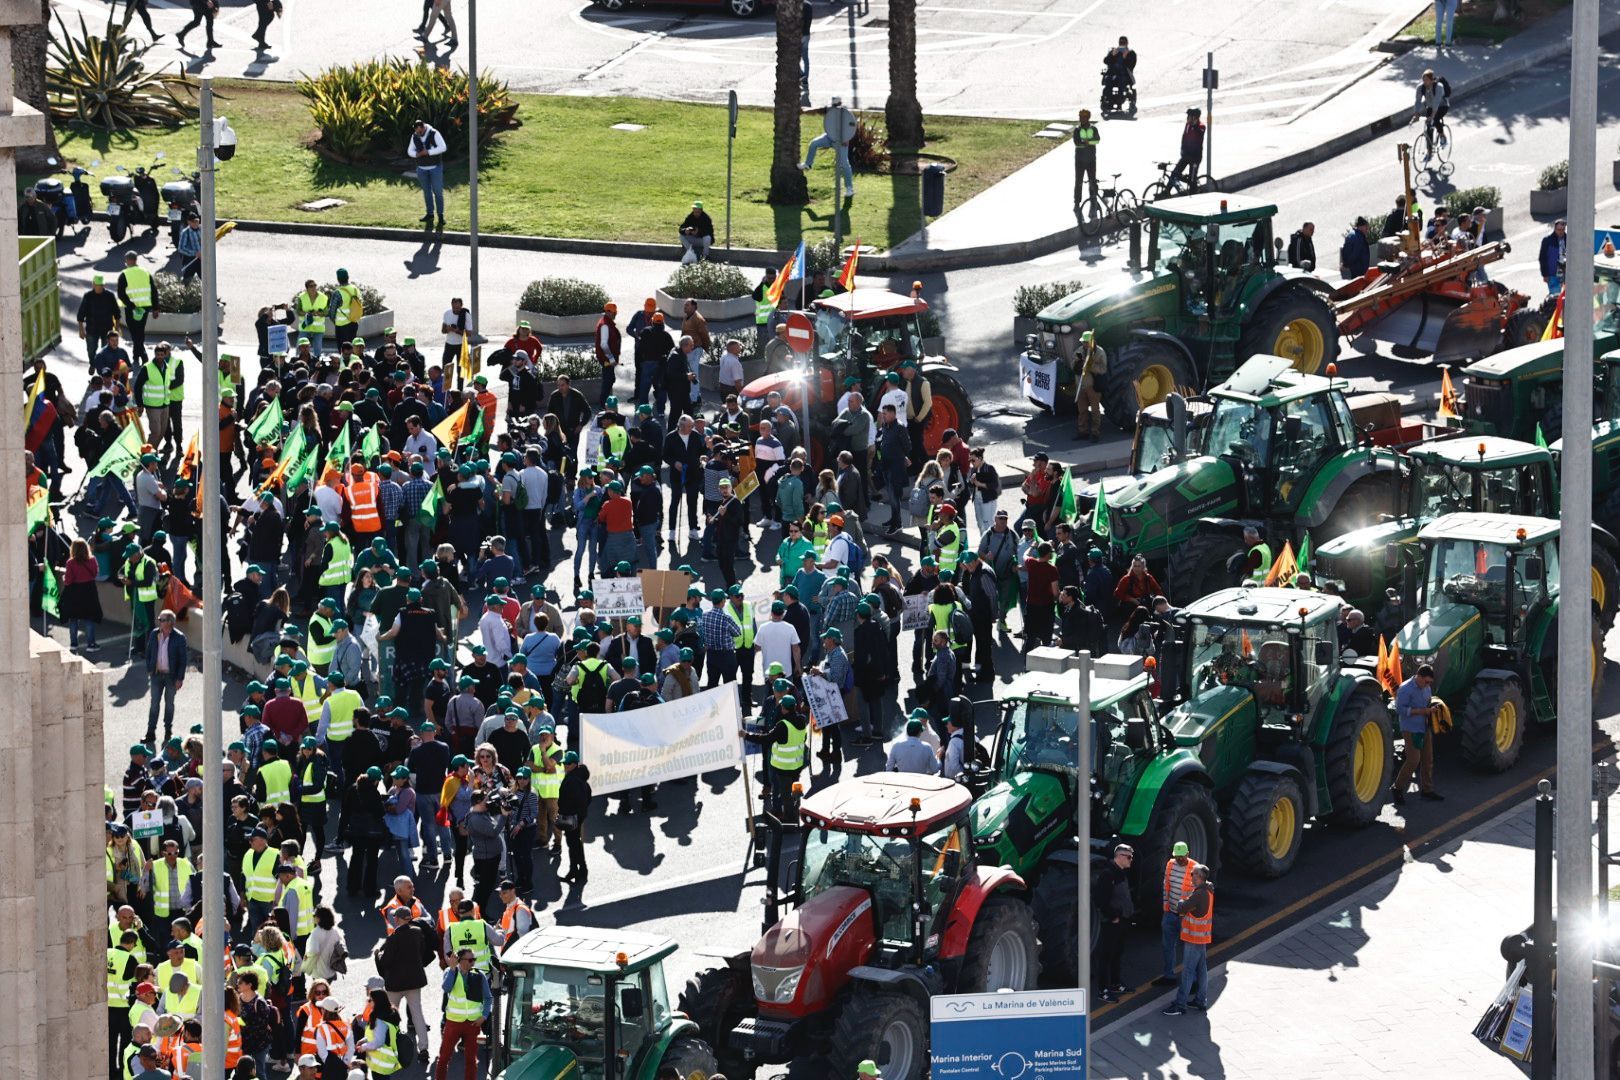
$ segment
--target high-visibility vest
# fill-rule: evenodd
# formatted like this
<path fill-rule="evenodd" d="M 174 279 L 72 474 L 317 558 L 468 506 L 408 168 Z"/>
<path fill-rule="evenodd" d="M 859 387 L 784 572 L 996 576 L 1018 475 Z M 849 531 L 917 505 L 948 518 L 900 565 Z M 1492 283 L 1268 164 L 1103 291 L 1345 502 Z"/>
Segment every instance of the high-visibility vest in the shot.
<path fill-rule="evenodd" d="M 622 460 L 628 445 L 628 437 L 625 427 L 617 424 L 605 431 L 601 444 L 602 449 L 599 453 L 598 465 L 605 464 L 608 456 L 618 457 Z"/>
<path fill-rule="evenodd" d="M 110 947 L 106 950 L 107 966 L 107 999 L 109 1009 L 128 1010 L 130 1003 L 132 979 L 124 976 L 130 962 L 135 959 L 132 953 L 116 947 Z"/>
<path fill-rule="evenodd" d="M 1259 563 L 1256 569 L 1249 575 L 1249 580 L 1263 584 L 1271 569 L 1273 560 L 1268 544 L 1261 542 L 1256 544 L 1249 549 L 1249 555 L 1259 554 Z"/>
<path fill-rule="evenodd" d="M 1100 135 L 1095 125 L 1089 124 L 1077 125 L 1074 129 L 1074 138 L 1077 149 L 1084 148 L 1094 151 L 1100 140 Z"/>
<path fill-rule="evenodd" d="M 217 373 L 218 386 L 221 396 L 228 391 L 234 394 L 236 389 L 233 377 L 228 370 L 220 369 Z"/>
<path fill-rule="evenodd" d="M 788 731 L 788 741 L 784 743 L 772 743 L 769 762 L 772 767 L 780 770 L 797 773 L 805 764 L 807 745 L 807 727 L 796 725 L 784 716 L 783 721 Z"/>
<path fill-rule="evenodd" d="M 537 797 L 541 799 L 557 799 L 560 794 L 560 787 L 565 774 L 563 768 L 559 767 L 551 771 L 536 770 L 531 772 L 531 779 Z"/>
<path fill-rule="evenodd" d="M 579 661 L 578 665 L 582 670 L 581 676 L 570 689 L 570 697 L 577 703 L 580 692 L 587 678 L 598 679 L 600 671 L 607 666 L 605 661 L 598 658 L 588 658 Z"/>
<path fill-rule="evenodd" d="M 739 650 L 753 648 L 756 630 L 756 620 L 752 607 L 744 602 L 740 611 L 734 607 L 726 608 L 727 613 L 731 615 L 741 628 L 741 633 L 734 638 L 734 647 Z"/>
<path fill-rule="evenodd" d="M 336 1052 L 341 1057 L 352 1057 L 352 1048 L 349 1044 L 350 1030 L 348 1023 L 340 1019 L 333 1019 L 317 1025 L 317 1036 L 324 1034 L 330 1052 Z M 371 1006 L 369 999 L 365 1008 L 368 1020 Z M 324 1059 L 317 1048 L 311 1052 Z"/>
<path fill-rule="evenodd" d="M 301 700 L 305 708 L 307 720 L 312 724 L 318 721 L 321 704 L 320 690 L 314 674 L 306 673 L 301 680 L 296 676 L 290 679 L 293 695 Z"/>
<path fill-rule="evenodd" d="M 940 546 L 938 570 L 942 573 L 948 570 L 954 573 L 960 557 L 962 548 L 962 534 L 960 525 L 951 522 L 939 529 L 937 535 Z"/>
<path fill-rule="evenodd" d="M 150 1005 L 132 998 L 129 1011 L 129 1018 L 132 1029 L 138 1026 L 146 1026 L 149 1031 L 154 1030 L 159 1017 L 158 1011 Z"/>
<path fill-rule="evenodd" d="M 449 927 L 462 921 L 453 909 L 447 907 L 439 909 L 437 917 L 437 926 L 442 935 Z M 474 903 L 472 919 L 481 919 L 481 912 L 478 904 Z"/>
<path fill-rule="evenodd" d="M 311 298 L 306 291 L 300 291 L 294 299 L 299 316 L 299 330 L 303 335 L 320 334 L 324 335 L 326 314 L 328 303 L 326 295 L 317 289 L 315 297 Z"/>
<path fill-rule="evenodd" d="M 1208 946 L 1212 940 L 1213 910 L 1213 888 L 1208 890 L 1208 905 L 1204 916 L 1194 916 L 1186 913 L 1181 916 L 1180 938 L 1183 943 Z"/>
<path fill-rule="evenodd" d="M 455 977 L 448 994 L 444 1015 L 445 1022 L 456 1022 L 481 1021 L 483 1017 L 483 1008 L 482 1001 L 475 1001 L 466 995 L 464 976 L 458 972 Z"/>
<path fill-rule="evenodd" d="M 180 370 L 183 360 L 177 352 L 171 355 L 168 367 L 170 374 L 168 393 L 169 404 L 183 403 L 184 398 L 184 387 L 183 374 Z M 178 374 L 179 378 L 174 377 Z"/>
<path fill-rule="evenodd" d="M 132 1041 L 125 1049 L 123 1055 L 123 1080 L 133 1080 L 135 1073 L 135 1066 L 142 1046 Z"/>
<path fill-rule="evenodd" d="M 511 940 L 511 936 L 516 930 L 516 913 L 521 910 L 525 910 L 522 899 L 515 899 L 503 910 L 499 924 L 502 930 L 508 935 L 507 940 L 509 946 Z"/>
<path fill-rule="evenodd" d="M 810 537 L 818 563 L 825 558 L 828 542 L 828 524 L 824 520 L 814 524 L 810 530 Z"/>
<path fill-rule="evenodd" d="M 385 928 L 385 936 L 391 936 L 395 929 L 391 916 L 394 909 L 405 907 L 395 895 L 382 907 L 381 912 Z M 426 912 L 419 900 L 413 898 L 409 909 L 412 920 L 426 918 Z"/>
<path fill-rule="evenodd" d="M 384 1036 L 381 1046 L 366 1052 L 367 1067 L 372 1076 L 391 1075 L 399 1070 L 397 1050 L 397 1027 L 377 1018 L 373 1023 L 373 1041 L 379 1028 Z"/>
<path fill-rule="evenodd" d="M 1194 862 L 1190 859 L 1183 865 L 1178 865 L 1173 857 L 1165 865 L 1162 893 L 1164 912 L 1172 911 L 1177 904 L 1191 893 L 1193 888 L 1192 877 Z"/>
<path fill-rule="evenodd" d="M 261 765 L 257 772 L 264 782 L 265 793 L 263 805 L 272 806 L 291 803 L 292 768 L 289 762 L 278 759 Z"/>
<path fill-rule="evenodd" d="M 351 520 L 354 530 L 358 533 L 380 533 L 383 524 L 378 509 L 378 502 L 380 486 L 379 480 L 370 474 L 366 474 L 366 479 L 349 482 L 347 493 L 351 508 Z"/>
<path fill-rule="evenodd" d="M 145 377 L 141 392 L 141 403 L 143 407 L 154 408 L 166 407 L 170 399 L 170 383 L 173 371 L 173 362 L 160 366 L 154 358 L 145 365 Z"/>
<path fill-rule="evenodd" d="M 246 887 L 247 899 L 265 903 L 273 903 L 276 898 L 275 892 L 276 884 L 274 869 L 279 860 L 279 852 L 273 848 L 267 847 L 264 851 L 259 853 L 255 863 L 255 854 L 251 849 L 244 853 L 242 867 Z"/>
<path fill-rule="evenodd" d="M 329 718 L 326 739 L 328 743 L 343 743 L 353 734 L 354 728 L 353 718 L 355 710 L 364 704 L 361 694 L 353 688 L 346 687 L 342 690 L 332 693 L 326 701 L 329 711 Z"/>
<path fill-rule="evenodd" d="M 757 326 L 763 326 L 768 322 L 771 315 L 776 310 L 776 305 L 766 298 L 755 301 L 755 318 Z"/>
<path fill-rule="evenodd" d="M 335 652 L 335 641 L 333 637 L 332 620 L 317 612 L 309 619 L 306 655 L 312 665 L 329 664 Z M 319 626 L 322 640 L 317 640 L 316 630 Z"/>
<path fill-rule="evenodd" d="M 228 1010 L 224 1014 L 226 1033 L 225 1068 L 229 1070 L 234 1069 L 241 1059 L 243 1053 L 242 1048 L 241 1030 L 243 1023 L 237 1014 Z"/>
<path fill-rule="evenodd" d="M 136 318 L 143 317 L 145 310 L 151 308 L 153 296 L 152 278 L 149 272 L 140 267 L 128 266 L 119 273 L 129 303 L 137 313 Z"/>
<path fill-rule="evenodd" d="M 174 1013 L 189 1018 L 197 1014 L 202 986 L 199 966 L 196 960 L 185 959 L 177 966 L 166 960 L 156 968 L 154 981 L 163 995 L 163 1007 L 165 1012 Z M 170 978 L 177 973 L 184 975 L 189 982 L 185 996 L 176 999 L 170 988 Z"/>
<path fill-rule="evenodd" d="M 119 940 L 124 931 L 115 921 L 109 922 L 109 948 L 122 948 Z M 137 944 L 133 950 L 125 950 L 132 953 L 136 958 L 138 963 L 146 963 L 146 952 L 139 940 L 137 931 Z"/>
<path fill-rule="evenodd" d="M 170 867 L 165 859 L 158 859 L 152 866 L 154 887 L 153 894 L 153 910 L 155 915 L 161 918 L 166 918 L 173 914 L 179 914 L 170 908 L 171 883 L 169 879 Z M 178 882 L 177 890 L 184 897 L 194 870 L 188 859 L 178 858 L 174 868 Z"/>
<path fill-rule="evenodd" d="M 255 963 L 264 974 L 264 995 L 268 998 L 271 988 L 281 983 L 283 970 L 288 966 L 286 959 L 267 952 L 256 959 Z"/>
<path fill-rule="evenodd" d="M 295 1018 L 301 1015 L 304 1019 L 304 1024 L 300 1039 L 300 1055 L 318 1055 L 316 1039 L 316 1033 L 322 1022 L 322 1011 L 316 1002 L 310 1001 L 296 1009 Z"/>
<path fill-rule="evenodd" d="M 133 582 L 136 587 L 136 601 L 144 603 L 151 603 L 157 601 L 157 567 L 154 560 L 143 554 L 137 559 L 125 560 L 123 571 L 126 582 Z"/>
<path fill-rule="evenodd" d="M 336 313 L 332 320 L 335 326 L 340 328 L 354 324 L 356 320 L 352 317 L 351 310 L 354 303 L 359 297 L 359 288 L 351 284 L 337 286 L 335 290 L 339 298 Z"/>
<path fill-rule="evenodd" d="M 315 926 L 315 916 L 314 883 L 309 877 L 296 877 L 285 887 L 298 897 L 297 922 L 292 931 L 295 937 L 304 937 L 310 934 Z"/>
<path fill-rule="evenodd" d="M 315 761 L 313 758 L 305 763 L 301 779 L 301 786 L 300 803 L 305 804 L 321 804 L 326 802 L 325 783 L 316 784 L 314 778 L 314 767 Z"/>
<path fill-rule="evenodd" d="M 352 553 L 350 544 L 341 534 L 337 534 L 326 544 L 327 566 L 318 579 L 318 585 L 325 587 L 337 585 L 346 585 L 350 579 L 352 567 Z"/>
<path fill-rule="evenodd" d="M 452 963 L 462 948 L 470 949 L 474 955 L 474 965 L 479 971 L 488 972 L 490 968 L 491 950 L 489 944 L 487 924 L 476 918 L 456 922 L 447 929 L 450 946 L 449 952 Z M 481 1013 L 477 1016 L 466 1017 L 466 1019 L 481 1019 Z"/>
<path fill-rule="evenodd" d="M 937 632 L 943 631 L 947 634 L 951 648 L 954 649 L 965 643 L 957 641 L 951 626 L 951 616 L 958 609 L 955 603 L 947 604 L 929 603 L 928 608 L 932 626 L 932 631 Z"/>

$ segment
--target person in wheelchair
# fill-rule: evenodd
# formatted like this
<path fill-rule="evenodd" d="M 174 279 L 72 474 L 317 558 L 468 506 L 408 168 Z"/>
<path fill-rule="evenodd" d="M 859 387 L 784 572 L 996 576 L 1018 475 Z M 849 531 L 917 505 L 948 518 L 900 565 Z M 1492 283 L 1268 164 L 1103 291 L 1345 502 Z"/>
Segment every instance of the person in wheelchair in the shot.
<path fill-rule="evenodd" d="M 1106 53 L 1104 59 L 1103 89 L 1106 95 L 1125 96 L 1129 90 L 1135 86 L 1134 71 L 1137 61 L 1137 54 L 1130 48 L 1127 36 L 1121 36 L 1116 47 Z"/>

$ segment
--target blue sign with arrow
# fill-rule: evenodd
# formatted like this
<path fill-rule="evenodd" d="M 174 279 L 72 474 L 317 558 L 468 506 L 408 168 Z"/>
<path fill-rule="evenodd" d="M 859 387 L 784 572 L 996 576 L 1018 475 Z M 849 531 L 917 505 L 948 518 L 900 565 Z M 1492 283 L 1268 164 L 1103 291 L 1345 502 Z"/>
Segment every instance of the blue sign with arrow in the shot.
<path fill-rule="evenodd" d="M 1083 989 L 992 993 L 938 996 L 931 999 L 931 1080 L 1081 1080 L 1085 1077 L 1086 1035 L 1086 995 Z"/>

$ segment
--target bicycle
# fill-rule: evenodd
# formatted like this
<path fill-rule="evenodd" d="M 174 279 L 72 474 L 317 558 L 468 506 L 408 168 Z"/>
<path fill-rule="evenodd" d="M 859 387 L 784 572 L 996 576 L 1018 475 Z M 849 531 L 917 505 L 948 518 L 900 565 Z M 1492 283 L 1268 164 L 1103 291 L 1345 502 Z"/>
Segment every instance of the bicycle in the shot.
<path fill-rule="evenodd" d="M 1172 177 L 1172 168 L 1176 162 L 1159 162 L 1155 165 L 1160 169 L 1160 177 L 1148 185 L 1143 191 L 1142 203 L 1150 203 L 1174 196 L 1194 194 L 1202 190 L 1214 190 L 1216 186 L 1215 179 L 1207 173 L 1195 177 L 1189 182 Z"/>
<path fill-rule="evenodd" d="M 1129 189 L 1119 187 L 1120 173 L 1113 173 L 1112 185 L 1082 199 L 1077 209 L 1080 233 L 1087 237 L 1094 237 L 1103 231 L 1110 218 L 1117 229 L 1132 224 L 1139 212 L 1139 204 L 1134 193 Z"/>
<path fill-rule="evenodd" d="M 1419 151 L 1421 166 L 1432 172 L 1439 172 L 1451 162 L 1451 145 L 1450 134 L 1443 117 L 1437 118 L 1430 111 L 1424 114 L 1425 123 L 1423 132 L 1418 138 L 1416 147 Z M 1413 122 L 1418 118 L 1414 115 Z M 1431 165 L 1432 161 L 1438 165 Z"/>

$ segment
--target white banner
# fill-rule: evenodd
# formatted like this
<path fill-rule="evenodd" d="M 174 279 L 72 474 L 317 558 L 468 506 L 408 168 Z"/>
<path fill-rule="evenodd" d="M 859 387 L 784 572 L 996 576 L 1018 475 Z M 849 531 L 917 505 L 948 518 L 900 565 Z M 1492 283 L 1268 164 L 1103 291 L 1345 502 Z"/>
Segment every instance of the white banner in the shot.
<path fill-rule="evenodd" d="M 829 680 L 814 674 L 805 674 L 802 683 L 807 704 L 818 731 L 848 720 L 841 693 Z"/>
<path fill-rule="evenodd" d="M 611 714 L 580 714 L 582 758 L 591 770 L 591 786 L 596 795 L 605 795 L 736 766 L 742 762 L 740 707 L 736 683 L 728 683 L 702 693 L 649 708 Z"/>
<path fill-rule="evenodd" d="M 644 614 L 646 607 L 643 597 L 642 585 L 639 577 L 623 578 L 593 578 L 591 587 L 595 598 L 595 610 L 600 618 L 619 618 Z"/>
<path fill-rule="evenodd" d="M 929 624 L 928 607 L 931 600 L 931 593 L 919 593 L 903 596 L 903 609 L 901 617 L 901 631 L 923 629 Z"/>
<path fill-rule="evenodd" d="M 1057 373 L 1057 364 L 1055 360 L 1042 363 L 1032 359 L 1027 351 L 1020 355 L 1020 379 L 1024 395 L 1028 399 L 1048 409 L 1055 408 Z"/>

